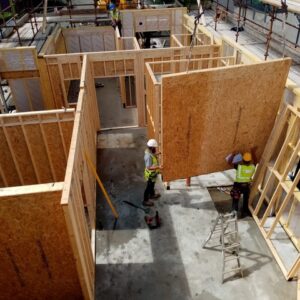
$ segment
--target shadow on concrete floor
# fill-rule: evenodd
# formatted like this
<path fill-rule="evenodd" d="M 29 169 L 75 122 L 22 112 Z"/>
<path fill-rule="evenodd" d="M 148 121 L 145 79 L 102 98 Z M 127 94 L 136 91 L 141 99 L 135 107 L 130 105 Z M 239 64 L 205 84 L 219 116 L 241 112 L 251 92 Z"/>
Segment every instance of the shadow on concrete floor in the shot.
<path fill-rule="evenodd" d="M 158 207 L 162 220 L 167 220 L 160 229 L 150 231 L 144 221 L 144 212 L 122 202 L 126 200 L 141 206 L 145 184 L 143 177 L 144 165 L 143 158 L 146 140 L 145 129 L 126 130 L 126 133 L 132 133 L 136 147 L 132 148 L 99 149 L 98 154 L 98 170 L 101 178 L 120 216 L 115 230 L 113 231 L 114 218 L 101 193 L 97 190 L 97 221 L 98 219 L 96 238 L 96 299 L 139 299 L 143 300 L 162 299 L 191 299 L 190 291 L 180 253 L 177 240 L 168 206 Z M 99 230 L 100 221 L 103 230 Z"/>

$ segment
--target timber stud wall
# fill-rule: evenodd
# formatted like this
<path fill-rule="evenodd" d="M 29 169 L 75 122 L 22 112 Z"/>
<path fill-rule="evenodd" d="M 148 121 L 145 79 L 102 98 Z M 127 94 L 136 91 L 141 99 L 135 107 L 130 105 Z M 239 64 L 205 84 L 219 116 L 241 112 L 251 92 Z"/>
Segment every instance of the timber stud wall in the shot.
<path fill-rule="evenodd" d="M 0 276 L 1 297 L 9 299 L 94 299 L 94 251 L 91 244 L 92 236 L 95 232 L 95 207 L 96 191 L 95 180 L 86 163 L 85 155 L 89 156 L 96 166 L 96 136 L 99 129 L 99 121 L 96 96 L 90 68 L 85 55 L 83 61 L 79 96 L 76 113 L 73 109 L 0 115 L 0 141 L 3 158 L 0 163 L 1 183 L 5 188 L 0 188 L 0 221 L 2 229 L 0 235 L 0 257 L 1 261 Z"/>
<path fill-rule="evenodd" d="M 57 110 L 32 113 L 6 114 L 0 116 L 0 142 L 1 140 L 0 154 L 2 158 L 0 162 L 0 187 L 5 187 L 23 185 L 28 185 L 63 181 L 70 143 L 75 113 L 74 109 L 65 110 Z"/>

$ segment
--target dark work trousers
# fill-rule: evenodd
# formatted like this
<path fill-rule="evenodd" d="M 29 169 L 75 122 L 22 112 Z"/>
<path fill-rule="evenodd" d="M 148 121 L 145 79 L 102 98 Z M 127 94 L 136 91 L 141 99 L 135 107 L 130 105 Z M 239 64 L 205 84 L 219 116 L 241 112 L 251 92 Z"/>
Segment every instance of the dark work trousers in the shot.
<path fill-rule="evenodd" d="M 118 27 L 120 35 L 121 37 L 122 35 L 122 24 L 120 20 L 117 21 L 113 22 L 112 21 L 112 26 L 114 29 L 115 31 L 116 27 Z"/>
<path fill-rule="evenodd" d="M 249 183 L 242 183 L 234 182 L 234 184 L 233 189 L 237 189 L 243 196 L 243 202 L 242 213 L 245 214 L 249 214 L 248 203 L 250 192 L 250 188 Z M 232 196 L 232 209 L 236 211 L 238 211 L 239 197 L 236 197 Z"/>
<path fill-rule="evenodd" d="M 150 180 L 148 180 L 147 183 L 146 188 L 144 194 L 144 201 L 148 201 L 150 198 L 151 197 L 155 195 L 154 186 L 155 188 L 155 180 L 154 182 Z"/>

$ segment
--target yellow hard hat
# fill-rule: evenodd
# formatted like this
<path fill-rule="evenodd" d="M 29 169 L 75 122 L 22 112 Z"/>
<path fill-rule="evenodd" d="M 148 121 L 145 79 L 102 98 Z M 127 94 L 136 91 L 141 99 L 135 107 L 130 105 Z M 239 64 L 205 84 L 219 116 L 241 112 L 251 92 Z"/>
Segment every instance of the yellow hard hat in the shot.
<path fill-rule="evenodd" d="M 246 162 L 250 162 L 252 160 L 252 156 L 250 152 L 245 152 L 243 155 L 243 160 Z"/>

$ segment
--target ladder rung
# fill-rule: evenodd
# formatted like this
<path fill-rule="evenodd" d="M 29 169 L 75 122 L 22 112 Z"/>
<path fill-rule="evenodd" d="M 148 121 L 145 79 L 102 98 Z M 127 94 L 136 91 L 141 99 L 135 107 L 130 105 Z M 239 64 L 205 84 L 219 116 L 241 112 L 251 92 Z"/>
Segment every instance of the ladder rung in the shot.
<path fill-rule="evenodd" d="M 227 246 L 223 248 L 225 250 L 235 248 L 240 247 L 240 243 L 235 243 L 229 246 Z"/>
<path fill-rule="evenodd" d="M 273 174 L 276 176 L 279 181 L 281 181 L 282 177 L 280 173 L 276 170 L 273 170 Z"/>
<path fill-rule="evenodd" d="M 222 231 L 222 228 L 214 228 L 216 229 L 212 230 L 214 232 Z"/>
<path fill-rule="evenodd" d="M 237 271 L 241 271 L 241 267 L 233 269 L 232 269 L 228 271 L 223 272 L 223 274 L 224 274 Z"/>
<path fill-rule="evenodd" d="M 229 231 L 231 232 L 226 232 L 225 231 L 224 236 L 234 234 L 239 232 L 235 231 Z"/>
<path fill-rule="evenodd" d="M 236 219 L 232 219 L 224 221 L 224 224 L 233 223 L 231 222 L 236 222 Z"/>
<path fill-rule="evenodd" d="M 234 259 L 239 260 L 239 256 L 235 256 L 227 259 L 224 259 L 224 263 L 225 262 L 233 260 L 236 260 Z"/>
<path fill-rule="evenodd" d="M 232 216 L 230 217 L 235 217 L 236 214 L 232 212 L 231 213 L 227 213 L 223 215 L 223 217 L 227 217 Z"/>

